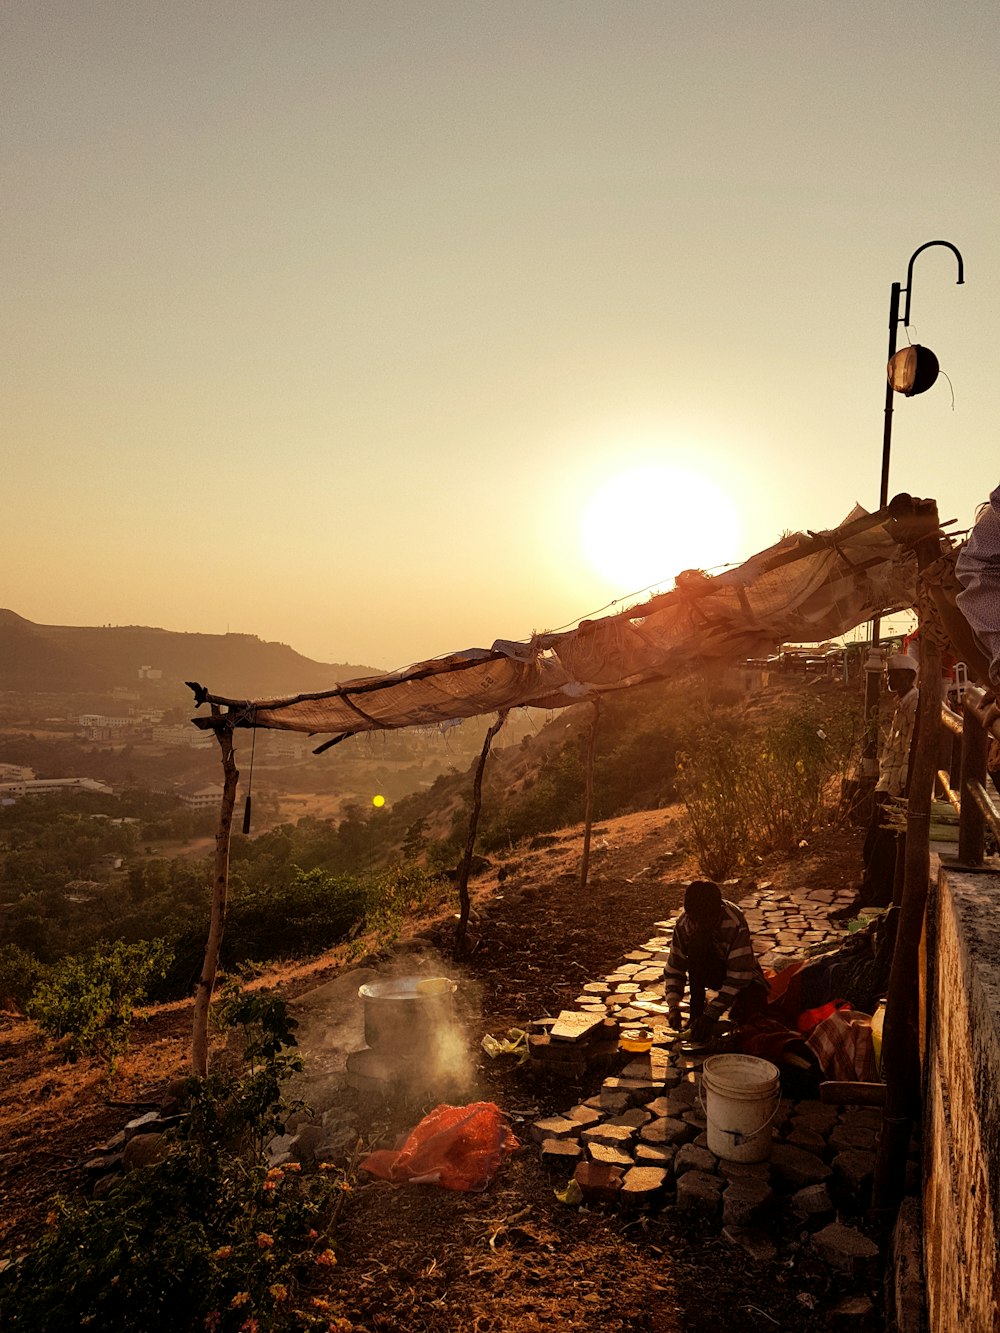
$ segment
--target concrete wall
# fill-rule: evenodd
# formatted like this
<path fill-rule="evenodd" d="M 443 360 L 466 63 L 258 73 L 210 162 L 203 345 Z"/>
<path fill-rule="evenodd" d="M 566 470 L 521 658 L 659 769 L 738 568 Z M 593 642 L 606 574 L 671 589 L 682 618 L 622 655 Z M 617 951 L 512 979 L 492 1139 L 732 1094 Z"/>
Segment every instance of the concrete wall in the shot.
<path fill-rule="evenodd" d="M 928 985 L 927 1042 L 924 1065 L 923 1186 L 924 1254 L 928 1310 L 931 1333 L 995 1333 L 1000 1326 L 1000 872 L 969 874 L 943 867 L 928 905 Z"/>

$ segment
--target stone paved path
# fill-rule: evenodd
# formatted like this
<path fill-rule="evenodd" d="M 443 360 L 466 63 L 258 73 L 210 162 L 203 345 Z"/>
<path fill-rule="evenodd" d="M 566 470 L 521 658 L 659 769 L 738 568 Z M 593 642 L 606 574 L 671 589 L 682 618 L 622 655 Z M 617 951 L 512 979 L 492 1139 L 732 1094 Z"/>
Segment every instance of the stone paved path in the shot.
<path fill-rule="evenodd" d="M 662 974 L 676 915 L 655 924 L 659 933 L 628 954 L 611 974 L 584 985 L 575 1002 L 578 1009 L 653 1029 L 652 1049 L 634 1056 L 616 1075 L 605 1078 L 599 1094 L 559 1115 L 536 1121 L 531 1131 L 543 1161 L 571 1176 L 582 1200 L 625 1208 L 674 1207 L 715 1220 L 729 1240 L 763 1263 L 776 1259 L 782 1235 L 809 1233 L 811 1252 L 839 1276 L 842 1311 L 850 1328 L 868 1328 L 876 1306 L 879 1249 L 861 1228 L 842 1221 L 860 1222 L 869 1201 L 881 1112 L 870 1108 L 829 1106 L 814 1100 L 778 1101 L 761 1161 L 729 1161 L 710 1150 L 701 1075 L 703 1056 L 684 1049 L 666 1024 Z M 853 890 L 817 889 L 778 892 L 766 884 L 740 899 L 761 965 L 778 970 L 805 956 L 812 947 L 841 939 L 844 926 L 831 922 L 829 913 L 853 900 Z"/>

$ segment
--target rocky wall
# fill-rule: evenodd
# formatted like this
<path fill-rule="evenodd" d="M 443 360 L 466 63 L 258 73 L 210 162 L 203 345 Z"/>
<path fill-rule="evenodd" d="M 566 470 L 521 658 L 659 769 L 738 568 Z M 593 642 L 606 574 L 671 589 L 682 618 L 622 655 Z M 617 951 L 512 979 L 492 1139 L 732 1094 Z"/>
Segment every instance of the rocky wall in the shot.
<path fill-rule="evenodd" d="M 924 1077 L 924 1255 L 930 1328 L 937 1333 L 994 1333 L 1000 1326 L 1000 872 L 969 874 L 942 868 L 927 913 L 932 975 L 928 979 L 929 1012 Z"/>

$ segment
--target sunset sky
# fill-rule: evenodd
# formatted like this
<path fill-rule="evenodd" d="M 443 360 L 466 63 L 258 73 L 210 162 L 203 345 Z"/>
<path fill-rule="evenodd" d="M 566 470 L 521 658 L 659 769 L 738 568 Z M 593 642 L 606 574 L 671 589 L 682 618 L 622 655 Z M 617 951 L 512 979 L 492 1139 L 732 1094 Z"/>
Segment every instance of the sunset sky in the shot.
<path fill-rule="evenodd" d="M 1000 478 L 997 320 L 1000 315 L 1000 13 L 995 0 L 937 3 L 697 0 L 354 0 L 6 0 L 0 10 L 2 519 L 0 604 L 42 624 L 149 624 L 179 630 L 252 632 L 321 659 L 386 667 L 564 625 L 650 586 L 667 587 L 680 569 L 743 559 L 791 529 L 833 527 L 856 503 L 877 506 L 890 287 L 924 241 L 947 239 L 965 256 L 965 286 L 948 250 L 929 250 L 915 262 L 910 339 L 933 347 L 946 374 L 926 396 L 896 400 L 890 489 L 931 497 L 963 528 Z"/>

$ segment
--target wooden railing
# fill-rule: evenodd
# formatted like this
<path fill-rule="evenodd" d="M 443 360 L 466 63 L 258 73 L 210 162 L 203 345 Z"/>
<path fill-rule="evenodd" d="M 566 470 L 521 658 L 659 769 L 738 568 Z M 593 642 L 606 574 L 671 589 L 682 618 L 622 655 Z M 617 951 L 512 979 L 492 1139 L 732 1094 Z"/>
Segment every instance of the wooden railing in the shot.
<path fill-rule="evenodd" d="M 942 792 L 959 813 L 958 863 L 970 867 L 982 866 L 985 855 L 985 835 L 988 826 L 1000 844 L 1000 809 L 986 788 L 989 737 L 1000 741 L 1000 709 L 983 689 L 969 685 L 964 692 L 961 717 L 944 706 L 941 711 L 942 726 L 952 735 L 952 753 L 950 769 L 939 769 L 937 776 Z"/>

